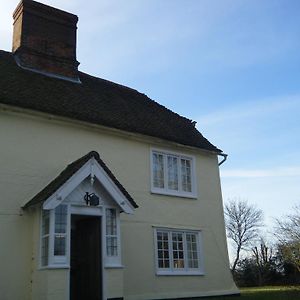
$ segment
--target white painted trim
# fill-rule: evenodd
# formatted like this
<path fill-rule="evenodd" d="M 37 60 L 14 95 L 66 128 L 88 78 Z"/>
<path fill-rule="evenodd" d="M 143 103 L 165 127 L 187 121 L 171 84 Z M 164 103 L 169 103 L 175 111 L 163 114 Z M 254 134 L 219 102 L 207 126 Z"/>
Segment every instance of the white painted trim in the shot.
<path fill-rule="evenodd" d="M 83 165 L 81 169 L 79 170 L 66 181 L 58 190 L 45 201 L 43 205 L 43 209 L 53 209 L 59 205 L 82 181 L 90 175 L 90 171 L 89 160 L 87 163 Z"/>
<path fill-rule="evenodd" d="M 107 269 L 123 269 L 126 267 L 122 264 L 118 264 L 114 265 L 112 264 L 110 265 L 105 265 L 104 268 Z"/>
<path fill-rule="evenodd" d="M 166 149 L 156 148 L 150 147 L 150 181 L 151 193 L 156 194 L 166 195 L 185 198 L 197 199 L 198 190 L 197 187 L 196 164 L 196 157 L 193 155 L 186 154 L 182 152 L 171 151 Z M 180 163 L 181 158 L 191 160 L 191 182 L 192 192 L 187 192 L 183 191 L 181 185 L 181 166 L 179 162 L 178 169 L 179 170 L 178 177 L 178 191 L 168 189 L 167 184 L 168 184 L 167 179 L 168 178 L 167 173 L 167 162 L 164 158 L 164 188 L 158 188 L 153 186 L 153 152 L 159 153 L 167 157 L 168 155 L 172 155 L 178 157 Z"/>
<path fill-rule="evenodd" d="M 120 210 L 117 208 L 113 206 L 106 206 L 105 205 L 103 214 L 105 221 L 105 225 L 106 223 L 106 209 L 115 209 L 116 211 L 117 239 L 118 255 L 114 257 L 109 257 L 107 256 L 106 245 L 106 229 L 105 227 L 104 236 L 104 250 L 105 248 L 104 255 L 104 267 L 107 268 L 121 268 L 122 266 L 122 259 L 121 252 L 122 254 L 121 243 L 120 223 Z"/>
<path fill-rule="evenodd" d="M 73 215 L 81 215 L 98 216 L 103 216 L 103 208 L 101 207 L 93 207 L 79 206 L 71 205 L 70 210 L 70 214 Z"/>
<path fill-rule="evenodd" d="M 202 242 L 202 233 L 200 230 L 176 228 L 162 227 L 153 227 L 154 239 L 154 249 L 155 253 L 154 257 L 155 261 L 155 274 L 161 276 L 161 275 L 172 276 L 181 275 L 185 276 L 196 275 L 201 276 L 205 275 L 204 268 L 204 260 Z M 157 231 L 164 231 L 168 233 L 169 261 L 170 265 L 170 269 L 163 269 L 158 267 L 158 258 L 157 253 L 158 255 L 157 242 Z M 184 253 L 184 264 L 186 267 L 183 269 L 173 269 L 173 255 L 172 238 L 171 234 L 174 232 L 182 232 L 184 237 L 183 241 Z M 197 235 L 196 242 L 197 242 L 198 264 L 199 268 L 195 268 L 191 269 L 187 267 L 188 266 L 187 257 L 186 234 L 193 233 Z"/>
<path fill-rule="evenodd" d="M 162 189 L 152 187 L 151 190 L 151 194 L 156 194 L 161 195 L 172 196 L 182 198 L 187 198 L 197 200 L 197 195 L 190 193 L 178 192 L 169 190 L 165 191 Z"/>
<path fill-rule="evenodd" d="M 162 224 L 156 223 L 158 224 L 152 224 L 152 228 L 158 228 L 167 230 L 167 229 L 175 231 L 182 230 L 182 231 L 199 232 L 197 231 L 204 232 L 202 231 L 206 228 L 204 227 L 202 227 L 190 225 L 188 227 L 185 225 L 180 225 Z"/>
<path fill-rule="evenodd" d="M 49 252 L 50 234 L 50 220 L 51 216 L 49 211 L 49 226 L 48 243 L 48 264 L 47 266 L 43 266 L 42 263 L 42 229 L 43 215 L 42 217 L 43 212 L 41 208 L 40 210 L 39 217 L 39 256 L 38 269 L 46 269 L 49 264 L 49 256 L 50 252 Z"/>
<path fill-rule="evenodd" d="M 43 209 L 47 209 L 51 210 L 58 206 L 81 182 L 89 176 L 95 176 L 104 187 L 107 191 L 112 197 L 121 209 L 123 211 L 129 214 L 133 214 L 134 208 L 126 197 L 120 190 L 118 187 L 94 158 L 93 157 L 87 162 L 74 174 L 52 195 L 45 201 L 43 205 Z"/>
<path fill-rule="evenodd" d="M 40 267 L 39 270 L 55 269 L 70 269 L 70 265 L 68 264 L 52 264 L 54 265 L 43 266 L 45 267 Z"/>
<path fill-rule="evenodd" d="M 186 270 L 171 271 L 167 270 L 169 271 L 156 270 L 156 275 L 163 276 L 203 276 L 205 275 L 204 272 L 200 271 L 184 271 Z"/>
<path fill-rule="evenodd" d="M 42 208 L 40 214 L 40 238 L 39 245 L 40 243 L 39 250 L 39 265 L 38 269 L 42 270 L 43 269 L 65 268 L 69 268 L 70 254 L 70 233 L 69 235 L 70 229 L 70 206 L 67 204 L 62 204 L 67 206 L 67 214 L 66 239 L 66 255 L 62 256 L 55 256 L 54 253 L 55 226 L 55 209 L 49 210 L 49 226 L 48 249 L 48 265 L 43 267 L 41 259 L 42 249 L 42 221 L 43 223 L 42 214 Z"/>
<path fill-rule="evenodd" d="M 49 233 L 50 231 L 49 238 L 49 244 L 48 248 L 49 250 L 48 265 L 56 265 L 53 263 L 54 259 L 53 260 L 54 252 L 54 228 L 55 224 L 54 223 L 55 216 L 55 212 L 56 211 L 53 210 L 49 211 L 50 215 L 50 220 Z"/>

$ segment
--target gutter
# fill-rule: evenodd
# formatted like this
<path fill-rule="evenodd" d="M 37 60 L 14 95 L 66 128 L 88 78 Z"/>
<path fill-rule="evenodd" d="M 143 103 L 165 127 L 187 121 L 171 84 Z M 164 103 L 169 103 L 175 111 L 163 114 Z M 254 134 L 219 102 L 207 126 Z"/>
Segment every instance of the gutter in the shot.
<path fill-rule="evenodd" d="M 218 166 L 220 166 L 227 160 L 228 154 L 220 153 L 219 152 L 218 156 L 222 156 L 223 158 L 218 164 Z"/>

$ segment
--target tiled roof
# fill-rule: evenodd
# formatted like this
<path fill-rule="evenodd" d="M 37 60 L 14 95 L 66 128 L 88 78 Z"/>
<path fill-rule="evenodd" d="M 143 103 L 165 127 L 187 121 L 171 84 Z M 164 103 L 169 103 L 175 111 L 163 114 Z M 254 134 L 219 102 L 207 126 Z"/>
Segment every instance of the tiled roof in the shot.
<path fill-rule="evenodd" d="M 100 156 L 96 151 L 92 151 L 68 165 L 62 172 L 41 191 L 22 207 L 25 209 L 30 206 L 35 205 L 39 203 L 42 203 L 55 193 L 69 178 L 73 175 L 87 162 L 94 157 L 99 164 L 104 170 L 111 179 L 122 193 L 128 200 L 134 208 L 138 208 L 138 205 L 136 203 L 126 190 L 113 174 L 100 157 Z"/>
<path fill-rule="evenodd" d="M 210 143 L 195 127 L 192 121 L 173 112 L 144 95 L 133 89 L 79 72 L 79 76 L 82 84 L 74 83 L 64 80 L 53 78 L 25 70 L 17 66 L 13 56 L 10 52 L 0 51 L 0 103 L 38 111 L 109 127 L 163 139 L 181 144 L 221 153 L 222 151 Z"/>

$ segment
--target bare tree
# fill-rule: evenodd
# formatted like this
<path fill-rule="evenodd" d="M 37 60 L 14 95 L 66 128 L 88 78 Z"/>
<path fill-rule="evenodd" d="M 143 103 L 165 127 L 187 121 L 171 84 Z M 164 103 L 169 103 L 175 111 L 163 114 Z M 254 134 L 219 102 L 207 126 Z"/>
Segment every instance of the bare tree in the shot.
<path fill-rule="evenodd" d="M 244 200 L 238 199 L 229 201 L 225 206 L 225 215 L 227 234 L 228 238 L 232 240 L 235 246 L 235 257 L 232 269 L 233 273 L 236 269 L 237 263 L 239 262 L 241 250 L 245 250 L 259 235 L 259 229 L 263 224 L 263 212 L 255 206 L 249 204 Z"/>
<path fill-rule="evenodd" d="M 300 205 L 299 205 L 294 208 L 294 213 L 286 216 L 280 219 L 276 219 L 276 223 L 275 234 L 278 240 L 278 246 L 279 250 L 283 256 L 284 259 L 295 266 L 300 273 Z"/>

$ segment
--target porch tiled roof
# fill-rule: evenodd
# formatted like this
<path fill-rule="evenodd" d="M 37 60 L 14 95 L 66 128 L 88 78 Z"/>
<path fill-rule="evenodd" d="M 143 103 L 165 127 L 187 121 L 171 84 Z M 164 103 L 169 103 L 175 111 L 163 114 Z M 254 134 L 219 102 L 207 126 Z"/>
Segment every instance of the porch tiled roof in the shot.
<path fill-rule="evenodd" d="M 42 190 L 28 202 L 23 206 L 23 210 L 29 207 L 37 204 L 42 203 L 46 200 L 52 195 L 73 175 L 87 162 L 94 157 L 99 164 L 122 193 L 128 200 L 134 208 L 137 208 L 138 206 L 131 196 L 117 179 L 100 157 L 100 156 L 96 151 L 92 151 L 75 161 L 70 164 L 54 179 Z"/>

